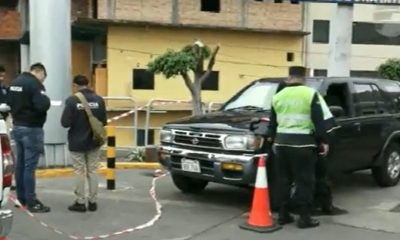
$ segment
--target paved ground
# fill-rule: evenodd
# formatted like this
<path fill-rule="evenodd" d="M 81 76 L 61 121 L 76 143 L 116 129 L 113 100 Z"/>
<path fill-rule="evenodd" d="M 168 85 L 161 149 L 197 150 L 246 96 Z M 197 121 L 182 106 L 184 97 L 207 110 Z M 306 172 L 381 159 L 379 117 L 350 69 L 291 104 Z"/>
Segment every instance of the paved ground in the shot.
<path fill-rule="evenodd" d="M 267 238 L 273 240 L 326 240 L 335 239 L 370 240 L 374 239 L 387 240 L 398 240 L 400 236 L 400 213 L 389 212 L 400 202 L 400 187 L 381 189 L 375 186 L 369 175 L 363 174 L 358 174 L 343 178 L 335 189 L 336 203 L 350 211 L 348 215 L 333 217 L 321 217 L 322 224 L 320 228 L 309 230 L 299 230 L 293 226 L 287 226 L 283 230 L 269 235 L 252 233 L 239 229 L 237 225 L 246 220 L 242 216 L 248 209 L 251 196 L 247 190 L 213 184 L 209 186 L 204 194 L 197 196 L 190 196 L 184 195 L 177 191 L 168 176 L 159 180 L 156 189 L 157 196 L 163 206 L 162 218 L 149 228 L 126 235 L 119 236 L 111 239 L 175 240 L 196 239 L 228 240 L 250 239 L 259 240 Z M 41 220 L 73 235 L 85 236 L 106 234 L 143 224 L 153 218 L 156 213 L 154 203 L 148 193 L 151 186 L 150 171 L 124 170 L 118 172 L 118 190 L 113 192 L 105 190 L 103 185 L 99 202 L 100 208 L 99 212 L 81 214 L 68 212 L 66 208 L 72 202 L 73 198 L 71 191 L 73 183 L 73 177 L 39 180 L 38 187 L 39 196 L 44 202 L 52 207 L 53 211 L 48 214 L 37 215 Z M 15 209 L 16 216 L 10 240 L 28 240 L 69 239 L 65 236 L 61 236 L 42 226 L 36 221 Z"/>

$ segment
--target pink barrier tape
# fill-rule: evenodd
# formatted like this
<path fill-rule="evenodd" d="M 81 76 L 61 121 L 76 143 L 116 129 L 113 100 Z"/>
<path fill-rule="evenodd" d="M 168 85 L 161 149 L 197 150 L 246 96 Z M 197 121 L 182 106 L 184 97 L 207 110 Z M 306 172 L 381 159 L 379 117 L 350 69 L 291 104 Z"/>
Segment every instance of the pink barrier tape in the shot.
<path fill-rule="evenodd" d="M 143 110 L 147 108 L 147 106 L 143 106 L 145 107 L 140 107 L 135 110 L 131 110 L 117 116 L 111 118 L 107 120 L 108 123 L 119 120 L 120 119 L 128 116 L 135 113 L 135 111 L 139 111 Z M 176 101 L 172 100 L 170 101 L 166 101 L 158 102 L 154 103 L 154 106 L 167 105 L 172 104 L 187 103 L 191 103 L 191 101 L 180 101 L 182 100 Z"/>
<path fill-rule="evenodd" d="M 70 239 L 77 240 L 91 240 L 106 239 L 112 237 L 135 232 L 141 230 L 148 228 L 152 226 L 161 218 L 162 214 L 162 204 L 158 201 L 156 193 L 156 184 L 158 180 L 169 174 L 167 173 L 159 176 L 152 179 L 152 185 L 149 191 L 149 193 L 155 204 L 156 211 L 156 215 L 152 219 L 145 223 L 137 226 L 108 234 L 101 235 L 95 236 L 79 236 L 71 235 L 63 231 L 56 227 L 51 225 L 44 222 L 32 213 L 25 207 L 21 205 L 21 204 L 18 200 L 15 195 L 9 193 L 9 199 L 18 206 L 20 210 L 32 218 L 41 225 L 57 234 L 66 236 Z"/>

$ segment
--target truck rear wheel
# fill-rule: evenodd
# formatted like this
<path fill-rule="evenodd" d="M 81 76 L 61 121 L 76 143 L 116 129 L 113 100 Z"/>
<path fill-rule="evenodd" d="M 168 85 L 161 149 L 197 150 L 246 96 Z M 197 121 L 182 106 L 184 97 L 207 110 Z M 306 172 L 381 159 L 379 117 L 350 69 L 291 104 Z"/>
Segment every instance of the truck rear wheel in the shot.
<path fill-rule="evenodd" d="M 172 173 L 172 179 L 176 187 L 184 193 L 199 193 L 203 191 L 206 187 L 208 185 L 208 181 L 197 179 L 195 179 L 181 175 Z"/>
<path fill-rule="evenodd" d="M 377 184 L 382 187 L 388 187 L 397 185 L 400 179 L 400 148 L 398 144 L 391 143 L 385 150 L 383 157 L 382 165 L 377 167 L 373 167 L 372 170 L 373 176 Z"/>

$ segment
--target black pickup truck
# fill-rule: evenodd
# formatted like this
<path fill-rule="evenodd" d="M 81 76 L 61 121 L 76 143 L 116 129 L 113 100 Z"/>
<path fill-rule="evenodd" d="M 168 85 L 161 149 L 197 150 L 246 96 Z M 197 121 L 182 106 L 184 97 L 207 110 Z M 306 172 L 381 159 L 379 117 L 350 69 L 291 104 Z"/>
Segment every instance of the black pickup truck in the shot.
<path fill-rule="evenodd" d="M 256 172 L 255 155 L 261 152 L 271 152 L 263 138 L 248 129 L 253 118 L 268 118 L 272 97 L 276 92 L 279 82 L 283 79 L 261 79 L 253 82 L 241 90 L 222 106 L 219 111 L 199 116 L 185 118 L 166 124 L 161 132 L 160 163 L 170 170 L 174 184 L 183 192 L 192 193 L 201 191 L 211 182 L 243 186 L 250 186 L 254 184 Z M 319 91 L 326 101 L 340 126 L 335 132 L 328 163 L 329 174 L 353 172 L 359 170 L 371 169 L 373 176 L 379 186 L 393 186 L 397 184 L 400 178 L 400 86 L 398 82 L 380 79 L 350 78 L 333 78 L 323 77 L 307 79 L 307 85 Z M 273 157 L 271 153 L 267 163 L 273 163 Z M 269 181 L 273 176 L 273 171 L 269 172 Z"/>

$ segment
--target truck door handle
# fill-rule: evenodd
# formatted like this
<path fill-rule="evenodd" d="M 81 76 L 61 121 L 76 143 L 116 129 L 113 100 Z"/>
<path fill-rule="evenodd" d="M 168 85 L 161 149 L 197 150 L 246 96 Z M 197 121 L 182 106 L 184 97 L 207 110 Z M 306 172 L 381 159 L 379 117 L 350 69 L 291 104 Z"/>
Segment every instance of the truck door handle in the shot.
<path fill-rule="evenodd" d="M 355 127 L 356 127 L 359 132 L 361 129 L 361 123 L 358 122 L 353 124 L 354 126 Z"/>

